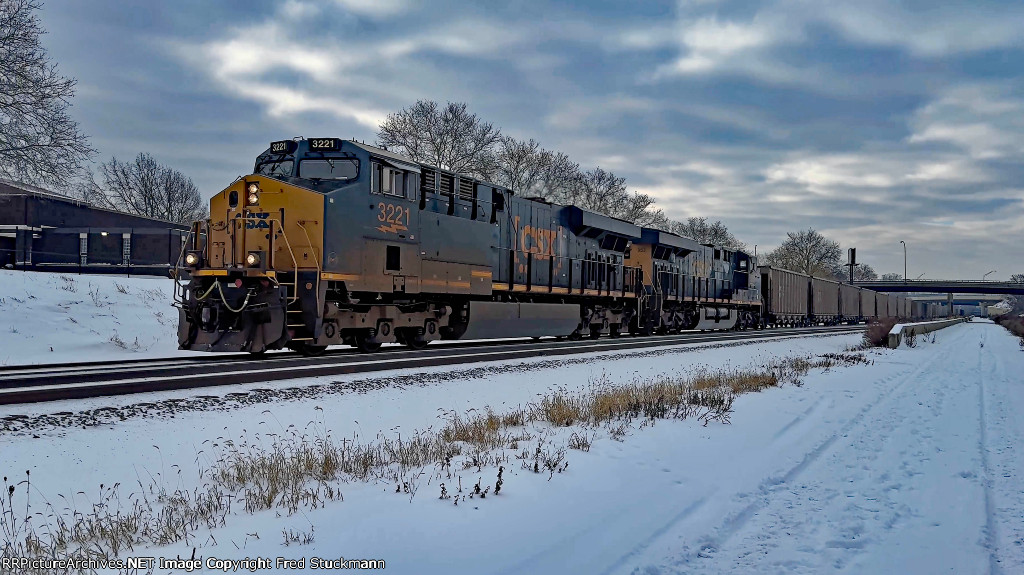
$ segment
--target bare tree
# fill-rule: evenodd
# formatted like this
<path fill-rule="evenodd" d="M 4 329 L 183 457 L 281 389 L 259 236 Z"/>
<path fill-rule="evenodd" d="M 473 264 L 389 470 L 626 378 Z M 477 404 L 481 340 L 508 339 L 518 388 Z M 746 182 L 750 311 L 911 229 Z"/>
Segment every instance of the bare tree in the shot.
<path fill-rule="evenodd" d="M 540 190 L 543 196 L 548 200 L 558 204 L 571 205 L 575 202 L 581 189 L 580 182 L 582 175 L 579 164 L 574 162 L 566 155 L 560 152 L 552 152 L 546 169 L 541 177 Z"/>
<path fill-rule="evenodd" d="M 878 279 L 878 275 L 871 265 L 862 263 L 854 267 L 854 281 L 870 281 Z"/>
<path fill-rule="evenodd" d="M 36 0 L 0 0 L 0 175 L 29 182 L 65 185 L 74 177 L 94 152 L 69 113 L 76 80 L 60 75 L 39 41 L 44 33 L 36 13 L 42 5 Z"/>
<path fill-rule="evenodd" d="M 529 193 L 542 193 L 538 190 L 542 185 L 544 177 L 552 162 L 553 154 L 542 149 L 539 143 L 532 139 L 528 141 L 520 140 L 507 136 L 503 136 L 494 158 L 494 164 L 491 170 L 491 182 L 505 186 L 522 195 Z"/>
<path fill-rule="evenodd" d="M 158 218 L 178 223 L 187 223 L 206 216 L 206 207 L 196 186 L 187 176 L 171 168 L 160 164 L 149 154 L 141 153 L 131 162 L 121 162 L 115 157 L 100 166 L 105 185 L 101 187 L 93 181 L 86 180 L 79 188 L 80 196 L 99 205 L 142 216 Z"/>
<path fill-rule="evenodd" d="M 703 244 L 711 244 L 721 246 L 731 250 L 745 250 L 746 246 L 733 235 L 721 221 L 710 222 L 704 217 L 689 217 L 685 222 L 671 221 L 667 231 L 693 239 Z"/>
<path fill-rule="evenodd" d="M 418 161 L 462 174 L 484 177 L 492 171 L 494 163 L 494 150 L 501 138 L 500 130 L 469 112 L 465 103 L 449 102 L 443 109 L 436 101 L 420 100 L 413 105 L 394 114 L 390 114 L 380 126 L 377 134 L 378 144 L 390 149 L 395 149 Z"/>
<path fill-rule="evenodd" d="M 788 233 L 786 241 L 776 249 L 765 255 L 765 262 L 770 265 L 820 277 L 833 277 L 842 270 L 840 261 L 841 251 L 839 243 L 824 236 L 812 228 L 808 230 Z"/>
<path fill-rule="evenodd" d="M 903 275 L 898 273 L 886 273 L 882 274 L 880 279 L 883 281 L 899 281 L 903 280 Z"/>
<path fill-rule="evenodd" d="M 536 140 L 518 140 L 501 134 L 499 129 L 470 113 L 464 103 L 448 103 L 443 109 L 436 101 L 420 100 L 413 105 L 387 117 L 378 129 L 377 144 L 405 154 L 417 161 L 486 180 L 508 187 L 520 195 L 536 195 L 559 204 L 576 206 L 645 226 L 667 228 L 671 223 L 651 196 L 628 191 L 624 179 L 599 167 L 584 172 L 564 153 L 544 150 Z M 732 244 L 743 245 L 732 238 Z"/>

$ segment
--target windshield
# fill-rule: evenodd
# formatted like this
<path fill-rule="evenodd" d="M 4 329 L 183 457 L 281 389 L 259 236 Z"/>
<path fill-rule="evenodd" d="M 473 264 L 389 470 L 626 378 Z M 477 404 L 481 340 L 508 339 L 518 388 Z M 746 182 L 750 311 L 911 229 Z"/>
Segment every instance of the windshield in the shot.
<path fill-rule="evenodd" d="M 298 176 L 305 179 L 310 179 L 319 180 L 323 179 L 342 180 L 351 179 L 357 177 L 359 169 L 359 160 L 338 158 L 340 159 L 318 159 L 304 160 L 300 162 Z"/>
<path fill-rule="evenodd" d="M 283 160 L 285 161 L 266 162 L 259 164 L 256 168 L 255 174 L 278 178 L 287 177 L 291 176 L 294 164 L 293 160 Z"/>

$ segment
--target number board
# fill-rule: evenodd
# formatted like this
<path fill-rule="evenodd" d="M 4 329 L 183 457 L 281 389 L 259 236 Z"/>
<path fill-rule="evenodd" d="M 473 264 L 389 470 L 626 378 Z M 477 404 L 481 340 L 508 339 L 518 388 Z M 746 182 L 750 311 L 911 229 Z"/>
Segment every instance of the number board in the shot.
<path fill-rule="evenodd" d="M 294 141 L 288 140 L 286 141 L 282 141 L 272 142 L 270 145 L 270 152 L 276 154 L 284 154 L 293 153 L 297 147 L 297 143 Z"/>
<path fill-rule="evenodd" d="M 309 151 L 339 151 L 341 142 L 339 138 L 313 138 L 308 140 L 309 144 Z"/>

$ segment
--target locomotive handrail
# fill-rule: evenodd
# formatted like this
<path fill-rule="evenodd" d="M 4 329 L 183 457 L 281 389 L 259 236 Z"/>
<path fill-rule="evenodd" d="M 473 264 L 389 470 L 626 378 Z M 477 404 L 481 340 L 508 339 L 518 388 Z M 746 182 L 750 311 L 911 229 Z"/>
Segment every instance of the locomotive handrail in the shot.
<path fill-rule="evenodd" d="M 530 291 L 546 287 L 549 293 L 554 293 L 555 285 L 555 260 L 568 262 L 568 270 L 566 274 L 566 287 L 568 295 L 586 295 L 586 290 L 596 290 L 598 294 L 613 297 L 624 297 L 628 294 L 636 292 L 635 278 L 640 268 L 618 263 L 603 262 L 597 259 L 579 258 L 538 253 L 503 247 L 492 246 L 501 254 L 520 256 L 526 262 L 525 282 L 516 282 L 515 259 L 509 256 L 508 280 L 500 283 L 508 285 L 508 289 L 512 291 L 515 285 L 523 285 Z M 548 259 L 548 278 L 545 285 L 534 284 L 533 279 L 534 260 L 540 255 Z M 605 266 L 607 270 L 607 282 L 601 273 L 592 278 L 587 270 L 587 263 L 592 263 Z M 581 262 L 581 272 L 580 285 L 578 289 L 573 288 L 574 272 L 574 262 Z M 613 286 L 615 277 L 622 277 L 621 289 Z M 593 288 L 587 286 L 588 282 L 597 283 Z M 499 261 L 507 256 L 501 255 Z"/>

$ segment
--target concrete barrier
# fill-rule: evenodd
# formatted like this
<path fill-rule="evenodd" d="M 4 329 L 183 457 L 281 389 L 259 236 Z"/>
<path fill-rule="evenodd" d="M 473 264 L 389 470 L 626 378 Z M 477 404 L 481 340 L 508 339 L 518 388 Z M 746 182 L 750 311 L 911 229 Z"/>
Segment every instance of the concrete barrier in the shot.
<path fill-rule="evenodd" d="M 888 335 L 888 347 L 893 349 L 898 348 L 905 336 L 912 335 L 919 335 L 935 331 L 960 323 L 968 321 L 968 318 L 954 318 L 945 320 L 899 324 L 894 326 Z"/>

